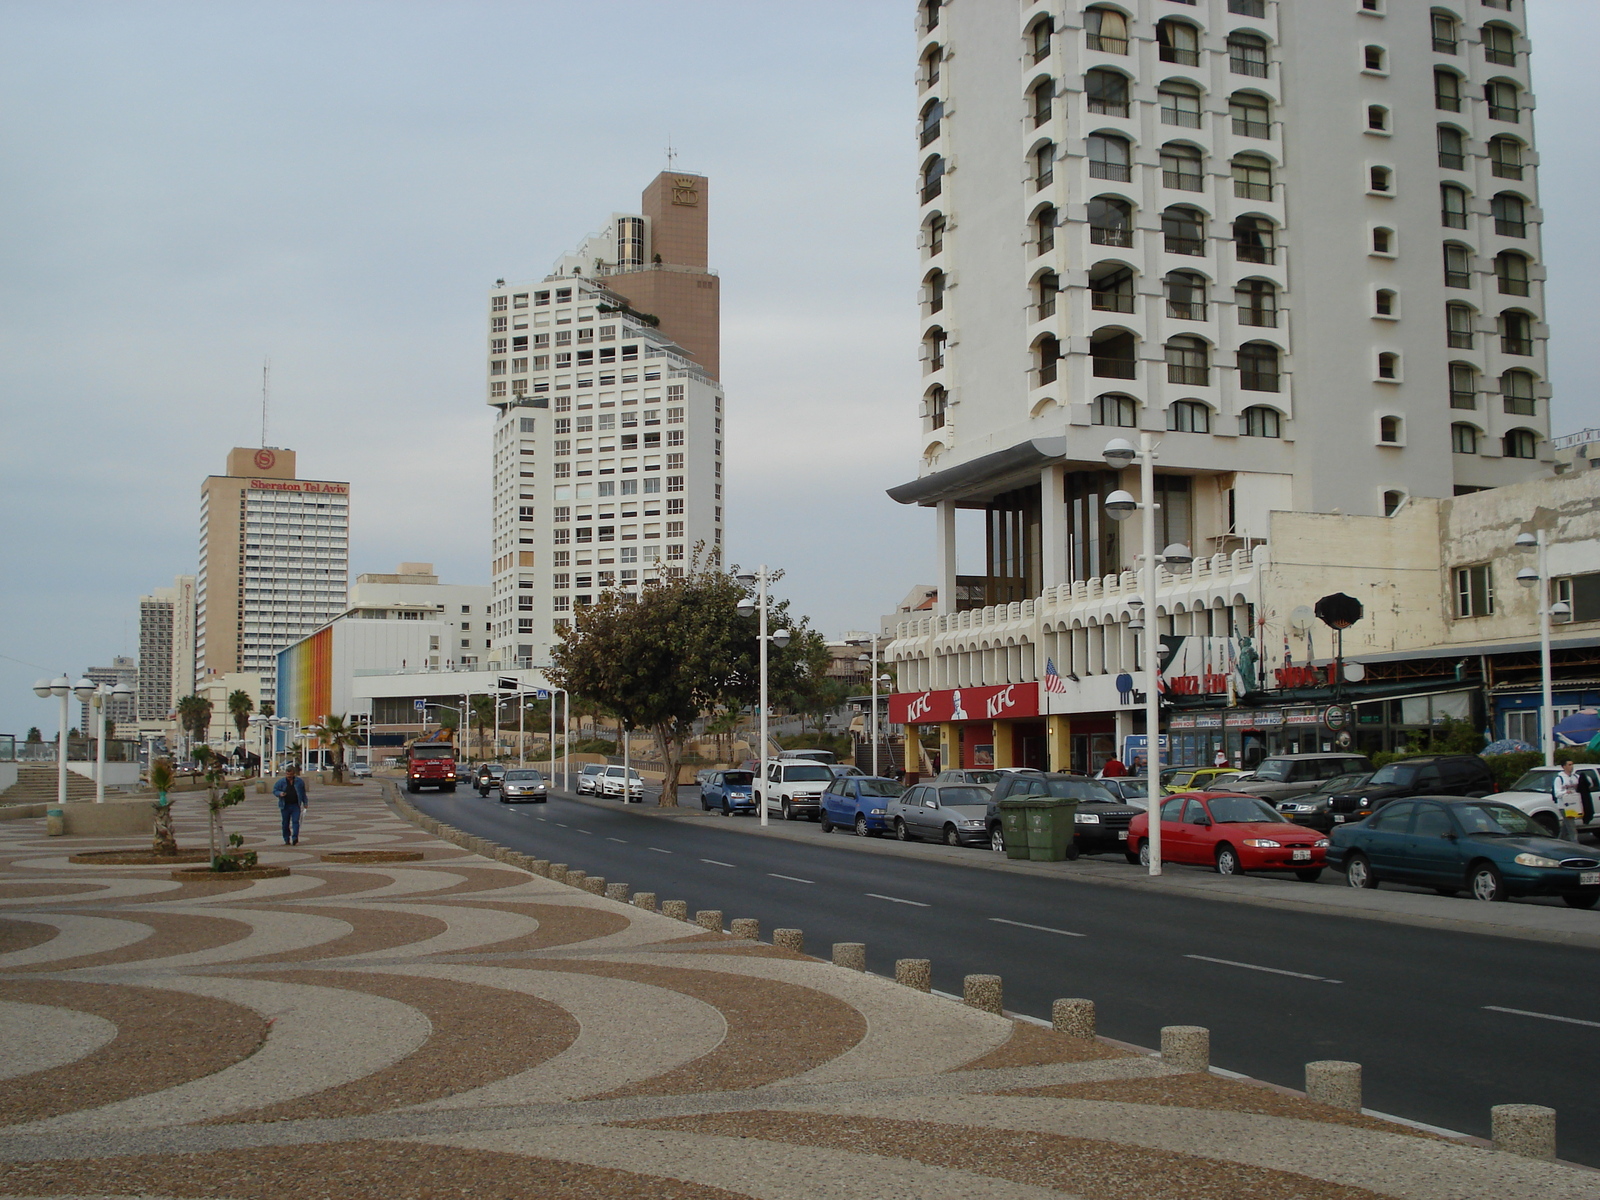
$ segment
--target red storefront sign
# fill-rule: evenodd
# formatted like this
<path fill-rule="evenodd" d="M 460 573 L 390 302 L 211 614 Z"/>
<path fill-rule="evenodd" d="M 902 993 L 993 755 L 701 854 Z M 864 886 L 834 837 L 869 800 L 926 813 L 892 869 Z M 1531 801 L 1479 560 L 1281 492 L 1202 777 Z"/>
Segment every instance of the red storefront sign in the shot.
<path fill-rule="evenodd" d="M 956 721 L 986 721 L 1039 716 L 1039 683 L 1023 683 L 1006 685 L 894 694 L 889 697 L 889 721 L 896 724 L 934 724 Z"/>

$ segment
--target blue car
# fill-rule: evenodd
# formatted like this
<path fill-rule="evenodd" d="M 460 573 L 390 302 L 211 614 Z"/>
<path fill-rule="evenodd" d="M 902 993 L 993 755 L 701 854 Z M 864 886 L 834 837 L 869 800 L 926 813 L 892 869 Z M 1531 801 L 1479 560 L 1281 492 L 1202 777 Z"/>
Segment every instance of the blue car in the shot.
<path fill-rule="evenodd" d="M 901 795 L 905 790 L 903 785 L 889 778 L 869 776 L 842 776 L 834 779 L 822 794 L 821 829 L 825 834 L 836 828 L 850 828 L 859 836 L 877 835 L 889 831 L 887 812 L 889 801 Z"/>
<path fill-rule="evenodd" d="M 1383 880 L 1433 887 L 1440 894 L 1453 896 L 1466 889 L 1477 900 L 1497 901 L 1516 896 L 1559 896 L 1572 908 L 1591 909 L 1600 901 L 1600 860 L 1591 849 L 1552 838 L 1522 810 L 1496 800 L 1443 796 L 1427 796 L 1392 801 L 1361 822 L 1334 827 L 1326 863 L 1345 873 L 1349 887 L 1374 888 Z"/>
<path fill-rule="evenodd" d="M 701 783 L 702 809 L 708 811 L 716 810 L 727 816 L 742 812 L 751 813 L 756 810 L 752 790 L 754 774 L 746 770 L 722 770 L 709 772 Z"/>

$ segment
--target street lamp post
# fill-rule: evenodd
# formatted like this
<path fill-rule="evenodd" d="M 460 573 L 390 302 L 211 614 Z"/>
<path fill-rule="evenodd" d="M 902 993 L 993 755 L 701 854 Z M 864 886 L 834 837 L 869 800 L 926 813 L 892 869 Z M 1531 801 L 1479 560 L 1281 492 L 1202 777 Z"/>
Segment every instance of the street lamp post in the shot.
<path fill-rule="evenodd" d="M 735 578 L 746 588 L 757 587 L 756 599 L 747 597 L 736 606 L 739 614 L 746 617 L 758 612 L 760 743 L 759 781 L 760 787 L 759 819 L 762 827 L 768 826 L 767 798 L 769 750 L 768 675 L 768 641 L 782 650 L 790 641 L 790 631 L 781 628 L 768 634 L 768 592 L 769 574 L 767 566 L 762 564 L 755 575 L 743 574 Z"/>
<path fill-rule="evenodd" d="M 67 777 L 68 735 L 70 718 L 69 705 L 71 696 L 77 691 L 84 699 L 93 692 L 95 685 L 87 679 L 81 679 L 74 686 L 64 674 L 52 680 L 41 679 L 35 682 L 33 689 L 39 698 L 57 697 L 60 702 L 60 711 L 58 741 L 58 805 L 66 805 L 68 792 Z"/>
<path fill-rule="evenodd" d="M 887 683 L 890 677 L 886 673 L 880 675 L 878 667 L 878 645 L 880 637 L 875 633 L 870 636 L 871 651 L 869 655 L 861 655 L 858 661 L 868 662 L 871 676 L 871 712 L 869 725 L 872 748 L 871 754 L 872 774 L 875 778 L 879 773 L 879 708 L 878 695 L 880 683 Z"/>
<path fill-rule="evenodd" d="M 1542 753 L 1546 767 L 1554 766 L 1554 745 L 1551 648 L 1551 631 L 1552 617 L 1568 619 L 1572 610 L 1566 601 L 1551 602 L 1547 536 L 1546 531 L 1541 529 L 1534 533 L 1524 532 L 1516 537 L 1514 544 L 1519 551 L 1536 551 L 1536 568 L 1524 568 L 1516 573 L 1518 582 L 1527 587 L 1539 586 L 1538 614 L 1540 618 L 1541 680 L 1542 686 L 1540 717 L 1539 721 Z"/>
<path fill-rule="evenodd" d="M 87 701 L 95 715 L 97 728 L 95 781 L 96 787 L 96 803 L 104 803 L 105 745 L 107 730 L 107 710 L 113 700 L 123 701 L 135 696 L 135 690 L 120 680 L 115 686 L 101 684 L 94 689 Z"/>
<path fill-rule="evenodd" d="M 1161 758 L 1159 718 L 1159 645 L 1156 604 L 1159 563 L 1166 562 L 1181 565 L 1192 561 L 1188 547 L 1175 543 L 1161 553 L 1156 553 L 1156 503 L 1154 499 L 1154 464 L 1157 444 L 1149 433 L 1141 433 L 1138 447 L 1124 439 L 1113 439 L 1105 448 L 1102 455 L 1112 468 L 1120 471 L 1139 459 L 1141 498 L 1138 502 L 1127 492 L 1119 489 L 1106 497 L 1104 504 L 1108 517 L 1122 522 L 1138 510 L 1141 514 L 1143 548 L 1141 578 L 1144 635 L 1146 756 L 1147 764 L 1147 839 L 1150 876 L 1161 875 Z M 1135 628 L 1136 615 L 1130 615 L 1130 628 Z"/>

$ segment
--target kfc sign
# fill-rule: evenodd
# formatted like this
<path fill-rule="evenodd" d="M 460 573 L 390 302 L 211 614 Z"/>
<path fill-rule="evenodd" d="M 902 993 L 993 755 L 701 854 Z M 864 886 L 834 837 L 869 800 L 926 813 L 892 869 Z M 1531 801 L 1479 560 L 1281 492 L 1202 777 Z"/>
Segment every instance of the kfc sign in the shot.
<path fill-rule="evenodd" d="M 1036 716 L 1040 713 L 1038 683 L 1029 683 L 894 694 L 889 698 L 889 718 L 892 723 L 920 725 L 959 721 L 1001 720 Z"/>

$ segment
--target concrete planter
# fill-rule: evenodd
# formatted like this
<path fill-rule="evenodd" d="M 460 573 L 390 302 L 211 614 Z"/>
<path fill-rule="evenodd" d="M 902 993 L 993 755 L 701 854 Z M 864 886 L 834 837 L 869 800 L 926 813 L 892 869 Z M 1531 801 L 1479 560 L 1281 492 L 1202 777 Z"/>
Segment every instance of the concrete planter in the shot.
<path fill-rule="evenodd" d="M 188 849 L 169 855 L 158 854 L 148 850 L 116 850 L 87 852 L 70 856 L 68 862 L 81 865 L 118 866 L 168 865 L 209 862 L 210 855 L 207 849 Z"/>
<path fill-rule="evenodd" d="M 363 850 L 326 853 L 319 856 L 322 862 L 340 864 L 373 864 L 422 861 L 426 858 L 424 852 L 391 850 Z"/>
<path fill-rule="evenodd" d="M 202 866 L 171 871 L 170 879 L 180 882 L 226 882 L 232 880 L 245 880 L 249 881 L 285 877 L 292 873 L 289 867 L 261 866 L 233 871 L 216 871 L 208 866 Z"/>

